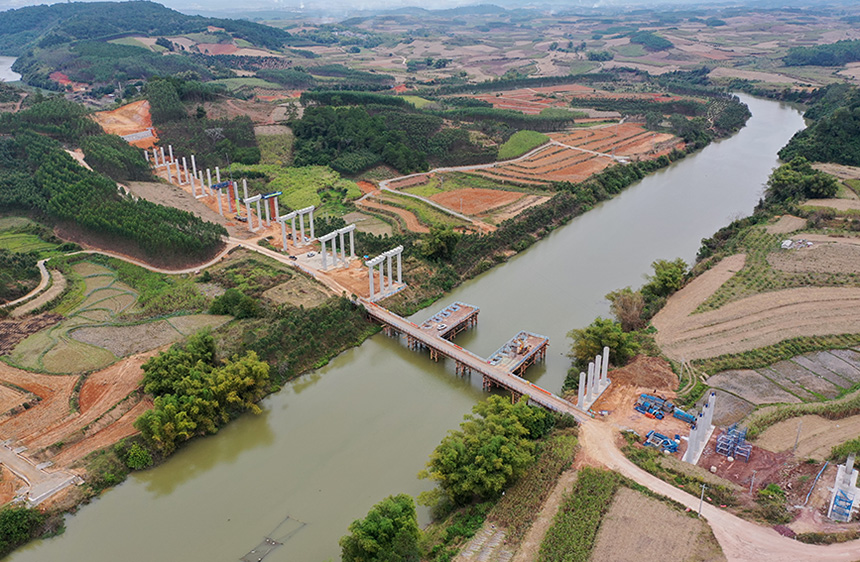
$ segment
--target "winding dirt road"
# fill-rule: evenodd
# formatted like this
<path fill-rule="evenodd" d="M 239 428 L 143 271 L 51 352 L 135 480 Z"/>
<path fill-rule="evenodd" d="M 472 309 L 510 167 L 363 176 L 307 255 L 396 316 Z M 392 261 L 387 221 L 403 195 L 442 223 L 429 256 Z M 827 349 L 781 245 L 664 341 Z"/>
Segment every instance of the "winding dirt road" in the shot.
<path fill-rule="evenodd" d="M 856 561 L 860 556 L 860 540 L 825 546 L 805 544 L 783 536 L 772 529 L 754 524 L 708 503 L 702 505 L 702 515 L 709 523 L 728 560 L 764 562 L 826 562 Z M 639 468 L 626 458 L 614 443 L 619 431 L 608 424 L 590 421 L 580 427 L 580 443 L 592 459 L 652 490 L 695 510 L 699 510 L 699 499 L 659 479 Z"/>

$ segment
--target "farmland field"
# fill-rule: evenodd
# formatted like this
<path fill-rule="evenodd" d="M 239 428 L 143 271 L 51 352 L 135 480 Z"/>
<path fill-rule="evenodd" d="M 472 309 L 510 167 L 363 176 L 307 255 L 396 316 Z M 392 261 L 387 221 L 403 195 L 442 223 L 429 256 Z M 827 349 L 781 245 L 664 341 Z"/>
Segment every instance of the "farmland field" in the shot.
<path fill-rule="evenodd" d="M 254 181 L 249 182 L 249 195 L 252 191 L 265 192 L 283 191 L 279 201 L 282 208 L 296 210 L 312 205 L 319 207 L 324 203 L 319 193 L 328 190 L 341 191 L 345 193 L 345 198 L 349 200 L 361 197 L 361 192 L 355 182 L 341 178 L 340 174 L 325 166 L 312 166 L 296 168 L 288 168 L 273 164 L 247 165 L 234 164 L 233 170 L 239 172 L 246 170 L 265 174 L 270 179 L 266 185 L 253 189 L 256 185 Z"/>
<path fill-rule="evenodd" d="M 550 134 L 551 142 L 527 158 L 511 162 L 500 163 L 489 169 L 476 170 L 471 174 L 505 184 L 511 183 L 528 186 L 534 186 L 557 181 L 580 182 L 614 164 L 618 158 L 651 159 L 684 147 L 684 143 L 673 135 L 649 131 L 636 124 L 616 125 L 605 125 Z"/>
<path fill-rule="evenodd" d="M 590 562 L 613 562 L 661 559 L 667 551 L 672 553 L 672 559 L 679 560 L 716 561 L 725 559 L 707 524 L 702 520 L 691 517 L 663 502 L 627 488 L 622 487 L 616 494 L 608 513 L 603 518 Z M 671 532 L 661 532 L 654 528 L 659 521 L 659 529 L 671 530 Z"/>
<path fill-rule="evenodd" d="M 520 130 L 508 139 L 499 149 L 498 158 L 502 160 L 518 157 L 539 146 L 549 141 L 549 137 L 541 133 L 525 130 Z"/>

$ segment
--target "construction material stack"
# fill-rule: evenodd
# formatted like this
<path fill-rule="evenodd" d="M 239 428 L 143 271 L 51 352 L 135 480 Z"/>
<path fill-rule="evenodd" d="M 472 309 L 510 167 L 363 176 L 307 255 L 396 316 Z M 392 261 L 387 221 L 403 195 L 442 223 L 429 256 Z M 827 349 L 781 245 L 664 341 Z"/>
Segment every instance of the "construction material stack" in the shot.
<path fill-rule="evenodd" d="M 677 453 L 679 442 L 672 439 L 653 430 L 652 430 L 647 433 L 644 445 L 654 447 L 660 449 L 664 452 L 669 453 Z"/>

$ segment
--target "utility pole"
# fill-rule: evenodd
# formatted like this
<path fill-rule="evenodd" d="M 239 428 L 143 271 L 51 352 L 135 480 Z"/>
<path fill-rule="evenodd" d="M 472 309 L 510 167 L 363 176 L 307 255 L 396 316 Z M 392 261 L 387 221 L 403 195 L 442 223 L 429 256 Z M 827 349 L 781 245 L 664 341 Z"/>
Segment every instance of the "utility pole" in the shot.
<path fill-rule="evenodd" d="M 754 469 L 750 485 L 749 493 L 752 494 L 753 488 L 754 483 L 757 470 L 756 472 Z"/>
<path fill-rule="evenodd" d="M 706 488 L 706 486 L 703 482 L 702 487 L 702 489 L 700 499 L 700 504 L 698 512 L 698 517 L 701 518 L 701 515 L 703 506 L 704 492 Z"/>

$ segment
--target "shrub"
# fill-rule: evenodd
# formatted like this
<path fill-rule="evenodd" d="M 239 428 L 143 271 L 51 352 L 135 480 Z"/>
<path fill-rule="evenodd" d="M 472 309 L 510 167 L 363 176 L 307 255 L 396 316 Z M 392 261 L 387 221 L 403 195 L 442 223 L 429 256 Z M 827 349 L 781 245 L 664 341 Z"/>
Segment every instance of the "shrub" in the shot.
<path fill-rule="evenodd" d="M 134 443 L 129 449 L 126 455 L 126 465 L 133 470 L 141 470 L 152 465 L 153 460 L 148 450 L 144 448 L 138 443 Z"/>

